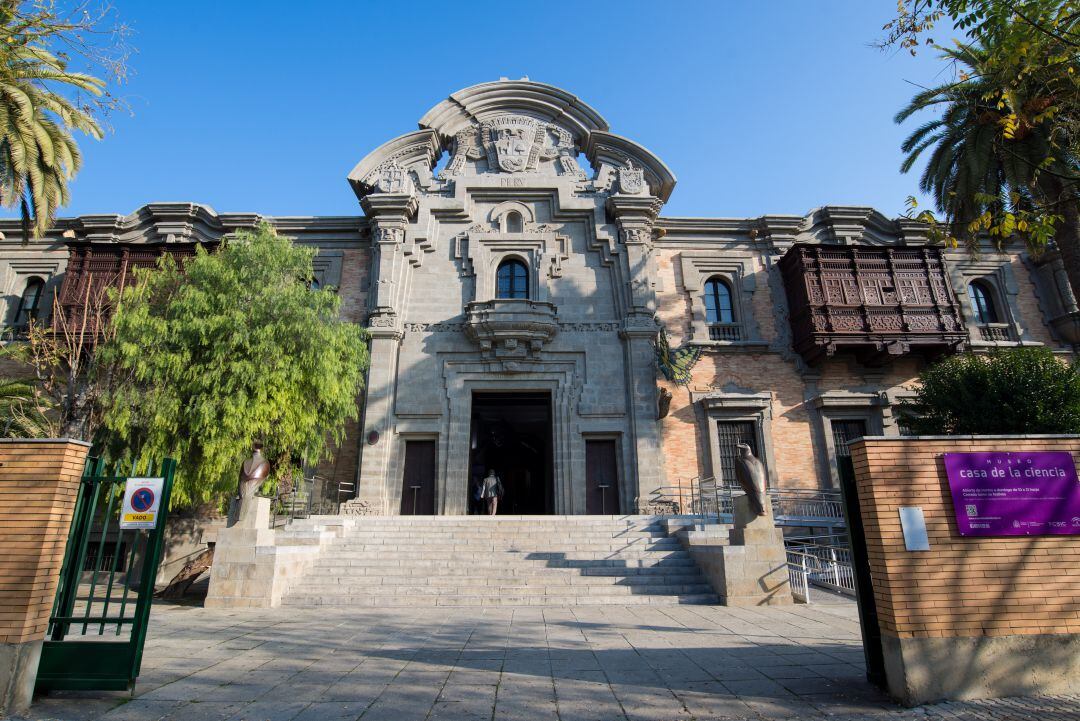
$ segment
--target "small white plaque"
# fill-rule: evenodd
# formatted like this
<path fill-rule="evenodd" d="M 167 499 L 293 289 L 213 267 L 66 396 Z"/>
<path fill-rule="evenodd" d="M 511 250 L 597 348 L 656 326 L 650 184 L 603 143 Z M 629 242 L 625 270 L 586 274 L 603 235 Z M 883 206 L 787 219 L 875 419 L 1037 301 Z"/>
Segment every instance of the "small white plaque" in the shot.
<path fill-rule="evenodd" d="M 921 507 L 900 507 L 899 512 L 901 524 L 907 551 L 928 551 L 930 548 L 923 510 Z"/>

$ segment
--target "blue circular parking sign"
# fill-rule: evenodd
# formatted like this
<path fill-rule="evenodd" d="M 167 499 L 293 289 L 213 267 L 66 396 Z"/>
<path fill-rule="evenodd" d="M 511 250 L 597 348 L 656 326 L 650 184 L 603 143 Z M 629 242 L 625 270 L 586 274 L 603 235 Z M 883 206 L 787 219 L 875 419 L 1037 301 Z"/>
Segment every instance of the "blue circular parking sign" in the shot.
<path fill-rule="evenodd" d="M 135 490 L 132 495 L 130 503 L 132 509 L 137 512 L 146 512 L 153 506 L 155 499 L 155 494 L 149 487 L 142 487 Z"/>

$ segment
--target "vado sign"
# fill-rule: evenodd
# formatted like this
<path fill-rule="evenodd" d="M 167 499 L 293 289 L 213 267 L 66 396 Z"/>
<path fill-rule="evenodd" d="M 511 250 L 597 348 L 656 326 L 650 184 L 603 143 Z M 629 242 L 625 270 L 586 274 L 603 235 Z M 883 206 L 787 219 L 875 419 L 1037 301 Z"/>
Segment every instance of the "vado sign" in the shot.
<path fill-rule="evenodd" d="M 1080 535 L 1080 484 L 1071 452 L 973 452 L 969 453 L 944 453 L 944 463 L 954 503 L 955 516 L 960 534 L 966 536 L 1056 535 Z"/>
<path fill-rule="evenodd" d="M 120 524 L 120 529 L 152 529 L 156 527 L 164 478 L 127 478 L 124 497 L 122 506 Z"/>

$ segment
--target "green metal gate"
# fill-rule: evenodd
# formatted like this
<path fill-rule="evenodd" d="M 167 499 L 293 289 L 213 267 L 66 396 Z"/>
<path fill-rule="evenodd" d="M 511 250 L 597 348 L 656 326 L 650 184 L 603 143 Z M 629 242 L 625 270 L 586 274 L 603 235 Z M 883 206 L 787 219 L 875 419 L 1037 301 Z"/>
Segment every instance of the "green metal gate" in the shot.
<path fill-rule="evenodd" d="M 42 652 L 37 679 L 37 690 L 64 689 L 131 690 L 139 673 L 156 576 L 161 557 L 166 518 L 176 464 L 173 459 L 130 466 L 128 475 L 117 475 L 118 467 L 107 474 L 101 459 L 90 458 L 81 481 L 57 592 Z M 120 513 L 127 478 L 163 478 L 156 528 L 149 530 L 120 528 Z"/>

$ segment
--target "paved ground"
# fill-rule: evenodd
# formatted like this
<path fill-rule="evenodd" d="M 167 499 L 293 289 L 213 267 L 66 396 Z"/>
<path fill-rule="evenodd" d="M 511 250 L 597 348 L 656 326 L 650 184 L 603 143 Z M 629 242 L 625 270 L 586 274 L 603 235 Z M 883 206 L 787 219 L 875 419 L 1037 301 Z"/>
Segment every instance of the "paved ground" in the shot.
<path fill-rule="evenodd" d="M 911 710 L 899 709 L 866 682 L 854 606 L 846 604 L 758 610 L 708 606 L 377 610 L 361 611 L 272 610 L 240 613 L 163 605 L 155 607 L 141 676 L 133 699 L 124 694 L 58 694 L 38 700 L 30 717 L 36 719 L 320 721 L 363 720 L 647 721 L 798 718 L 865 719 L 1080 719 L 1080 696 L 943 704 Z"/>

